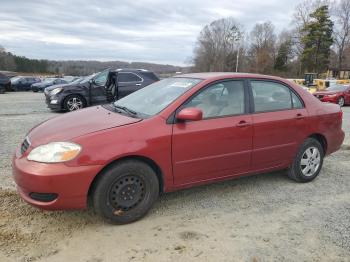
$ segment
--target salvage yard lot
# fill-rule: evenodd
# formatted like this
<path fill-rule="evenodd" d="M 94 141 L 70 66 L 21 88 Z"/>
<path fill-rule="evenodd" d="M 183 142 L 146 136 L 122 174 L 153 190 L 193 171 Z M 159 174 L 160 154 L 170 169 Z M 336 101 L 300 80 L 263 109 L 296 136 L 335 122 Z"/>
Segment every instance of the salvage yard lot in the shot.
<path fill-rule="evenodd" d="M 22 141 L 28 131 L 38 123 L 63 113 L 51 113 L 46 107 L 43 93 L 6 93 L 0 97 L 0 261 L 64 261 L 172 261 L 176 260 L 213 261 L 350 261 L 350 145 L 350 107 L 344 107 L 344 122 L 343 127 L 346 133 L 346 141 L 341 150 L 325 159 L 324 167 L 318 178 L 311 183 L 299 184 L 288 179 L 283 172 L 272 173 L 238 179 L 163 195 L 145 218 L 132 224 L 121 226 L 113 226 L 105 223 L 90 211 L 46 212 L 28 206 L 19 199 L 11 175 L 11 158 L 15 149 Z"/>

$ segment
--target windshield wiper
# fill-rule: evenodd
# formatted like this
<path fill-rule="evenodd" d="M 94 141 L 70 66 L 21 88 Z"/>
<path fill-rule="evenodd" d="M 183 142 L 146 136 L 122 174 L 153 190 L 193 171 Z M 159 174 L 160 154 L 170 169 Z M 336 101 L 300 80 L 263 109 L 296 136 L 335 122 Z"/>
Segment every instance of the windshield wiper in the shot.
<path fill-rule="evenodd" d="M 128 114 L 133 116 L 137 116 L 138 113 L 135 111 L 128 108 L 124 106 L 114 105 L 115 108 L 123 110 L 123 111 L 128 113 Z"/>

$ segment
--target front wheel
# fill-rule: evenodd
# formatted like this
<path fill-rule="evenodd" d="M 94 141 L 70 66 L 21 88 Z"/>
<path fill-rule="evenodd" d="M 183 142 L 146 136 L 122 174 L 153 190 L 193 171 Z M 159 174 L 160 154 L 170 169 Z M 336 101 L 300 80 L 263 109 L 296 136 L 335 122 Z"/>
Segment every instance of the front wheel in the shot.
<path fill-rule="evenodd" d="M 92 200 L 95 211 L 101 216 L 109 222 L 115 224 L 125 224 L 133 222 L 141 218 L 146 214 L 158 197 L 159 193 L 159 181 L 153 169 L 145 163 L 135 160 L 126 160 L 110 167 L 102 173 L 93 191 Z"/>
<path fill-rule="evenodd" d="M 301 146 L 294 160 L 292 165 L 288 171 L 288 176 L 292 179 L 298 182 L 307 182 L 311 181 L 317 177 L 321 170 L 323 163 L 324 151 L 320 143 L 316 139 L 312 138 L 307 138 Z"/>
<path fill-rule="evenodd" d="M 345 101 L 344 97 L 339 97 L 338 101 L 338 105 L 341 107 L 343 107 L 345 105 Z"/>
<path fill-rule="evenodd" d="M 64 102 L 64 109 L 69 112 L 81 109 L 85 107 L 86 106 L 86 102 L 85 101 L 81 96 L 77 95 L 71 95 L 67 97 Z"/>

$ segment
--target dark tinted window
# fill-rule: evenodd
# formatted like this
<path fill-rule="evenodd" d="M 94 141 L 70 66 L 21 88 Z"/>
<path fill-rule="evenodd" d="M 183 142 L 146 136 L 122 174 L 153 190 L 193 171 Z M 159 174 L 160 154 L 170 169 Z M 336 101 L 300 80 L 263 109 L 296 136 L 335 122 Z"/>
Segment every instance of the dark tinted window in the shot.
<path fill-rule="evenodd" d="M 140 77 L 133 73 L 127 73 L 122 72 L 118 73 L 118 82 L 140 82 L 143 80 Z"/>
<path fill-rule="evenodd" d="M 253 93 L 254 101 L 255 112 L 275 111 L 296 108 L 302 108 L 303 105 L 299 98 L 286 86 L 275 82 L 261 81 L 251 81 L 252 93 Z"/>
<path fill-rule="evenodd" d="M 149 79 L 156 81 L 160 80 L 159 79 L 153 72 L 144 72 L 141 74 Z"/>

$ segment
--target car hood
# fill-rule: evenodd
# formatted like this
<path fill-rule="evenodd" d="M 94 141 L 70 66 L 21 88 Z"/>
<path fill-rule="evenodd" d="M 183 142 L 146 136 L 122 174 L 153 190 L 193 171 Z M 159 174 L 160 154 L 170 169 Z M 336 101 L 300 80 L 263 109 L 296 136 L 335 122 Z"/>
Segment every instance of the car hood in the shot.
<path fill-rule="evenodd" d="M 52 90 L 59 87 L 64 88 L 70 88 L 68 87 L 79 85 L 77 84 L 73 85 L 69 83 L 65 84 L 60 84 L 47 87 L 45 90 L 49 91 L 53 91 Z"/>
<path fill-rule="evenodd" d="M 338 91 L 318 91 L 313 93 L 315 94 L 313 95 L 331 95 L 341 93 L 340 91 L 336 92 Z"/>
<path fill-rule="evenodd" d="M 32 86 L 37 87 L 43 87 L 53 85 L 49 83 L 45 83 L 39 82 L 40 83 L 36 83 L 32 84 Z"/>
<path fill-rule="evenodd" d="M 62 116 L 55 117 L 44 122 L 32 129 L 28 135 L 30 141 L 33 147 L 51 142 L 68 141 L 76 137 L 103 130 L 135 123 L 141 121 L 141 119 L 128 117 L 108 110 L 101 106 L 96 106 L 61 115 Z"/>
<path fill-rule="evenodd" d="M 57 88 L 62 87 L 64 87 L 68 84 L 58 84 L 54 85 L 51 85 L 44 89 L 47 91 L 51 91 Z"/>

